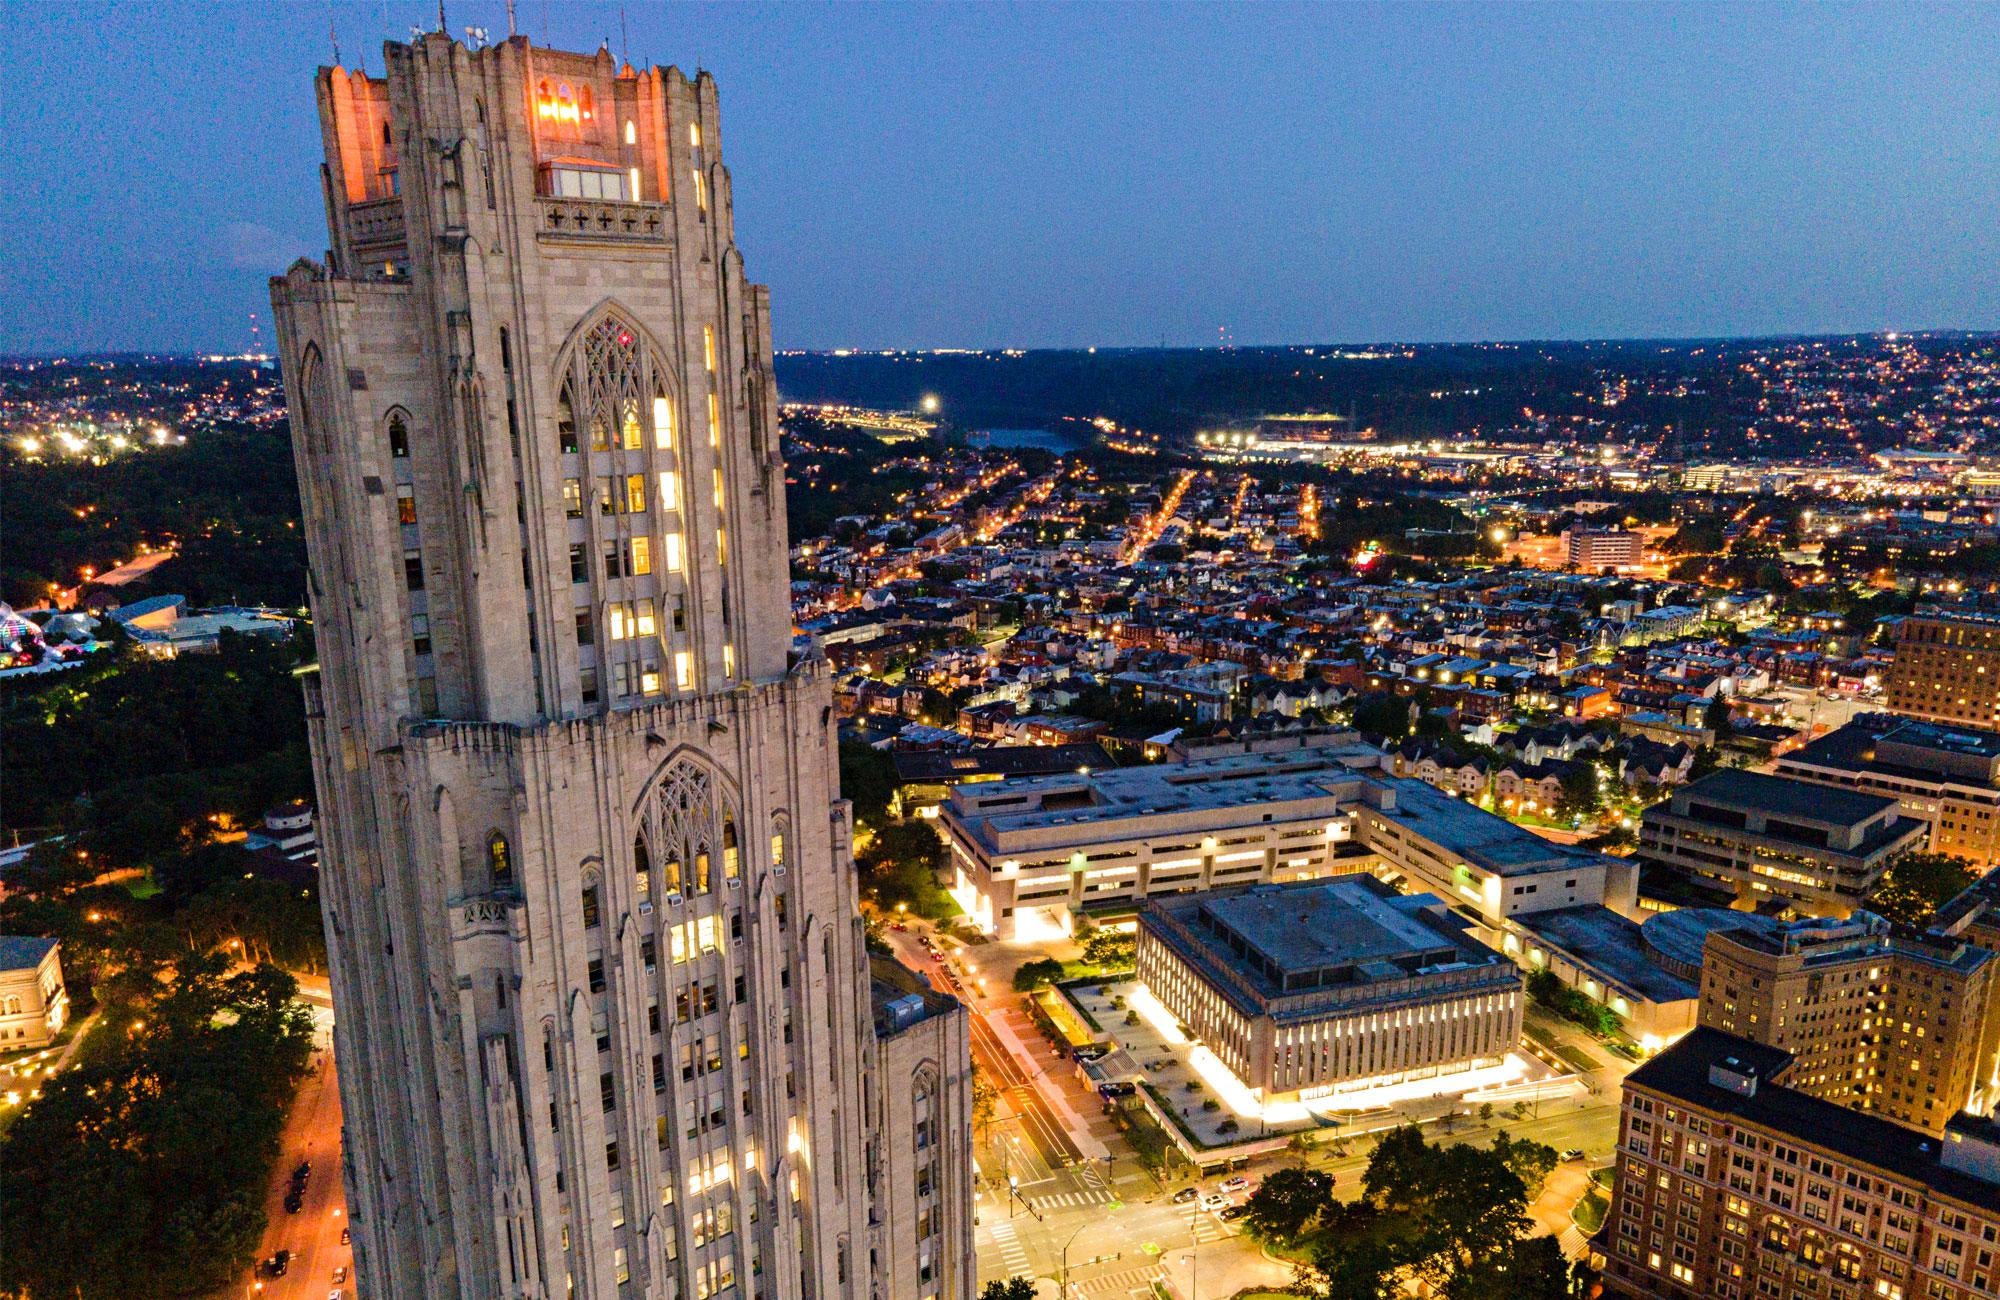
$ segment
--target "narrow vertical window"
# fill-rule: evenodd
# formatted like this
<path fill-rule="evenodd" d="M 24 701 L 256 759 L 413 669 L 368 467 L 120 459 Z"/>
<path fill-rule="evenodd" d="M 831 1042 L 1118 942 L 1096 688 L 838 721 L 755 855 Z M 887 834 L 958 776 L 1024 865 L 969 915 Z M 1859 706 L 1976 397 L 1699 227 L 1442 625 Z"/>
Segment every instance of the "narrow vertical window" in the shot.
<path fill-rule="evenodd" d="M 652 405 L 656 447 L 663 450 L 672 450 L 674 446 L 674 430 L 673 411 L 669 399 L 664 396 L 655 396 Z"/>
<path fill-rule="evenodd" d="M 489 870 L 492 888 L 497 891 L 511 890 L 515 879 L 509 843 L 503 835 L 496 831 L 489 837 L 488 848 Z"/>
<path fill-rule="evenodd" d="M 711 391 L 708 395 L 709 444 L 713 449 L 720 446 L 720 420 L 719 399 L 717 394 Z"/>
<path fill-rule="evenodd" d="M 388 439 L 391 456 L 395 458 L 406 458 L 409 454 L 408 432 L 406 423 L 401 414 L 391 416 L 388 428 Z"/>
<path fill-rule="evenodd" d="M 705 369 L 712 375 L 716 369 L 716 355 L 714 331 L 712 326 L 704 325 L 703 330 Z"/>
<path fill-rule="evenodd" d="M 641 474 L 630 474 L 625 477 L 625 510 L 631 513 L 643 513 L 646 509 L 646 491 L 645 476 Z"/>
<path fill-rule="evenodd" d="M 663 535 L 662 540 L 663 545 L 662 562 L 665 571 L 671 573 L 681 573 L 683 566 L 682 541 L 681 534 L 677 532 L 670 532 Z"/>
<path fill-rule="evenodd" d="M 693 684 L 692 657 L 688 651 L 676 651 L 673 658 L 674 673 L 676 687 L 681 690 L 690 690 Z"/>
<path fill-rule="evenodd" d="M 674 470 L 660 471 L 658 478 L 660 497 L 660 510 L 668 512 L 677 512 L 681 509 L 680 498 L 679 475 Z"/>
<path fill-rule="evenodd" d="M 722 510 L 725 505 L 723 474 L 719 466 L 712 469 L 712 487 L 713 503 L 718 511 Z"/>

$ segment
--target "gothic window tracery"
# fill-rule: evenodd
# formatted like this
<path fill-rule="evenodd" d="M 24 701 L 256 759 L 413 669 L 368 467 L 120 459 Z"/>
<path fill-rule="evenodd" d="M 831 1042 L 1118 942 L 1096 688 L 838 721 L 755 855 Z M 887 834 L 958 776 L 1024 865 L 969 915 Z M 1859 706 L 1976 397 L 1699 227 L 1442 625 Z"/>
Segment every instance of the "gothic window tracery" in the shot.
<path fill-rule="evenodd" d="M 659 865 L 658 887 L 666 894 L 704 895 L 714 888 L 712 861 L 718 851 L 725 853 L 725 874 L 733 861 L 735 813 L 703 764 L 685 759 L 672 765 L 642 809 L 638 834 L 640 861 Z"/>

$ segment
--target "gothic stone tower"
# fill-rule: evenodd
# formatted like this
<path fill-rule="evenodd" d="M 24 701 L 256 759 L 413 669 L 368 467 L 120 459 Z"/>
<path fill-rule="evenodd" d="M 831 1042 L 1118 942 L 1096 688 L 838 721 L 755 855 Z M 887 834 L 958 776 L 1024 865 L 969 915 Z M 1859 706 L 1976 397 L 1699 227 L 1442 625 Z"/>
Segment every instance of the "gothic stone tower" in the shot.
<path fill-rule="evenodd" d="M 320 668 L 305 681 L 320 809 L 349 1193 L 360 1286 L 368 1297 L 942 1297 L 971 1295 L 969 1071 L 964 1010 L 864 956 L 823 660 L 791 652 L 785 515 L 766 289 L 744 280 L 712 79 L 508 42 L 476 50 L 433 34 L 386 47 L 384 79 L 323 67 L 317 78 L 331 247 L 324 266 L 302 261 L 272 284 L 309 543 Z"/>

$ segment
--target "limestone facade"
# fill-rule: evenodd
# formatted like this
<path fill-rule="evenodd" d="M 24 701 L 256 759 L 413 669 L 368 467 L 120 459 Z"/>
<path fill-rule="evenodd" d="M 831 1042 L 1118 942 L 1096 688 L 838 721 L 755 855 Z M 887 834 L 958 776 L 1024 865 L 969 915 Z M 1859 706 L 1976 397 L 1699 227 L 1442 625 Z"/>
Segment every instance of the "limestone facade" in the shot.
<path fill-rule="evenodd" d="M 330 245 L 325 265 L 301 262 L 272 284 L 309 548 L 320 667 L 304 679 L 316 776 L 357 1283 L 371 1297 L 970 1297 L 970 1066 L 962 1010 L 952 1003 L 909 1025 L 878 1016 L 856 906 L 847 804 L 839 798 L 827 666 L 792 654 L 784 504 L 766 290 L 746 282 L 734 238 L 714 81 L 509 41 L 477 50 L 436 34 L 385 47 L 385 77 L 322 68 L 318 76 Z M 925 1176 L 935 1205 L 900 1204 Z M 920 1116 L 934 1116 L 940 1140 L 919 1146 Z"/>

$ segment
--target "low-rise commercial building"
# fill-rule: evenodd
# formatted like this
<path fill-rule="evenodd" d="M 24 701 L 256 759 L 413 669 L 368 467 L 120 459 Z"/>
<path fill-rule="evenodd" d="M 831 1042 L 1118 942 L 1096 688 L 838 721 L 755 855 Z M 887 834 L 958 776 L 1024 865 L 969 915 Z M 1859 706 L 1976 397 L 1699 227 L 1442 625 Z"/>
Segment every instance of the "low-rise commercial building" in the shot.
<path fill-rule="evenodd" d="M 1864 714 L 1837 730 L 1781 757 L 1776 770 L 1782 775 L 1895 799 L 1904 815 L 1928 825 L 1930 850 L 1965 858 L 1983 870 L 2000 862 L 2000 732 L 1903 718 L 1890 714 Z"/>
<path fill-rule="evenodd" d="M 1886 920 L 1861 910 L 1843 922 L 1820 919 L 1781 923 L 1746 912 L 1708 932 L 1701 971 L 1700 1024 L 1792 1053 L 1788 1084 L 1814 1096 L 1938 1134 L 1959 1110 L 1988 1110 L 1996 1050 L 1994 999 L 2000 960 L 1985 948 L 1941 936 L 1893 930 Z"/>
<path fill-rule="evenodd" d="M 1726 770 L 1694 782 L 1643 814 L 1638 856 L 1725 887 L 1747 902 L 1781 899 L 1812 915 L 1844 916 L 1866 902 L 1890 862 L 1900 854 L 1923 847 L 1928 833 L 1926 824 L 1900 816 L 1896 800 L 1740 770 Z"/>
<path fill-rule="evenodd" d="M 0 1052 L 32 1050 L 51 1043 L 67 1024 L 70 1008 L 56 939 L 0 935 Z"/>
<path fill-rule="evenodd" d="M 1602 905 L 1627 914 L 1636 907 L 1636 868 L 1629 861 L 1557 843 L 1418 780 L 1383 777 L 1354 809 L 1356 832 L 1368 848 L 1422 889 L 1427 889 L 1476 914 L 1484 924 L 1498 929 L 1516 915 L 1586 905 Z"/>
<path fill-rule="evenodd" d="M 2000 1267 L 2000 1138 L 1988 1121 L 1962 1118 L 1951 1123 L 1942 1139 L 1817 1098 L 1788 1084 L 1792 1054 L 1709 1028 L 1699 1028 L 1635 1070 L 1624 1082 L 1616 1193 L 1600 1235 L 1608 1294 L 1633 1300 L 1748 1300 L 1752 1297 L 1826 1297 L 1836 1300 L 1965 1300 L 1994 1295 Z"/>
<path fill-rule="evenodd" d="M 1175 764 L 1069 773 L 1061 776 L 958 786 L 941 807 L 939 819 L 951 848 L 957 900 L 981 928 L 1004 939 L 1071 930 L 1078 916 L 1132 911 L 1145 898 L 1245 884 L 1310 878 L 1367 869 L 1375 859 L 1353 845 L 1353 808 L 1370 782 L 1360 772 L 1380 762 L 1378 750 L 1357 745 L 1321 749 L 1233 754 Z"/>
<path fill-rule="evenodd" d="M 1467 937 L 1441 901 L 1429 895 L 1402 896 L 1369 876 L 1354 877 L 1150 901 L 1140 912 L 1136 961 L 1139 978 L 1168 1012 L 1187 1026 L 1245 1085 L 1263 1099 L 1307 1099 L 1497 1065 L 1519 1040 L 1523 982 L 1515 965 Z"/>

